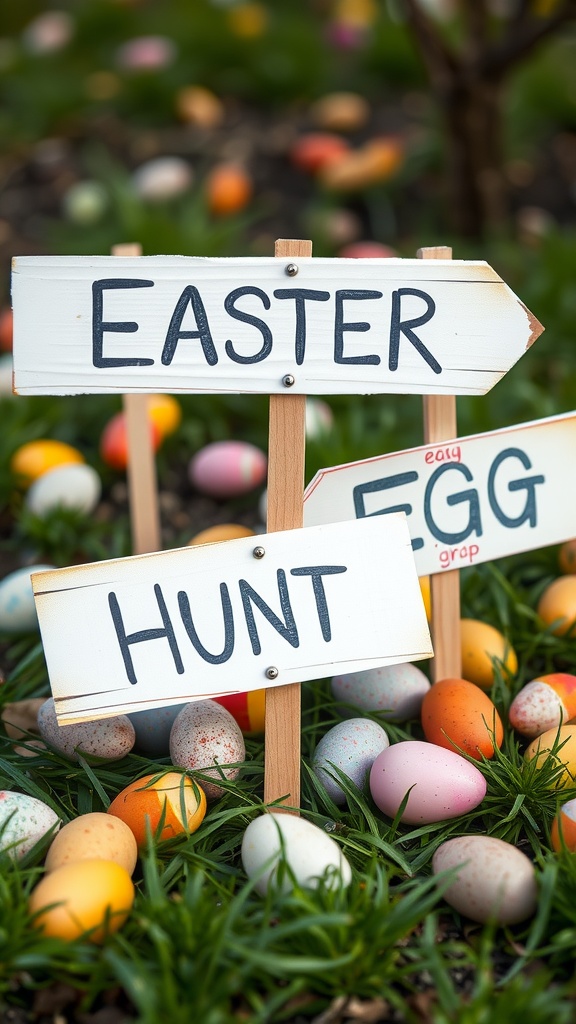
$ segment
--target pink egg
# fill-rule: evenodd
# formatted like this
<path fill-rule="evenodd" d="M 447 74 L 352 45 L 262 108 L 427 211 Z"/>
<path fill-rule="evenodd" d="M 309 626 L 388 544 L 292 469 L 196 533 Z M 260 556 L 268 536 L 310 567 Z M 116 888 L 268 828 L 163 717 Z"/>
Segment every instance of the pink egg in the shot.
<path fill-rule="evenodd" d="M 241 441 L 223 441 L 209 444 L 198 452 L 190 461 L 188 469 L 189 479 L 196 489 L 214 498 L 225 499 L 250 492 L 264 482 L 267 470 L 267 458 L 263 451 L 249 443 Z"/>

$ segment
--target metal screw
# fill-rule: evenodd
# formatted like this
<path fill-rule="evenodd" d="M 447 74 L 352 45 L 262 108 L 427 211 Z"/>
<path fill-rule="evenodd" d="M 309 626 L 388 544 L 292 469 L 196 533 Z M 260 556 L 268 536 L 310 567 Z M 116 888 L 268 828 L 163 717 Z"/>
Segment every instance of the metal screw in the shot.
<path fill-rule="evenodd" d="M 265 674 L 268 679 L 273 680 L 277 678 L 279 673 L 277 668 L 275 666 L 271 666 L 266 669 Z"/>
<path fill-rule="evenodd" d="M 253 557 L 257 559 L 262 559 L 265 555 L 265 550 L 262 546 L 258 546 L 253 549 Z"/>
<path fill-rule="evenodd" d="M 299 271 L 299 269 L 297 265 L 293 263 L 290 263 L 286 266 L 285 271 L 288 276 L 293 277 L 297 275 Z"/>
<path fill-rule="evenodd" d="M 295 383 L 295 377 L 291 374 L 286 374 L 282 379 L 282 383 L 286 388 L 292 387 Z"/>

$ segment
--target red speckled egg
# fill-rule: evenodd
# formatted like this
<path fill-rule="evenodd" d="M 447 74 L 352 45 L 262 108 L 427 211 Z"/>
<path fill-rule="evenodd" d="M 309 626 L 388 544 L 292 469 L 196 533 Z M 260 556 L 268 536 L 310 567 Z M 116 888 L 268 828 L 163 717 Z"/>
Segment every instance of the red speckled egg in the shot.
<path fill-rule="evenodd" d="M 265 480 L 267 469 L 267 459 L 265 453 L 255 446 L 247 442 L 231 440 L 211 443 L 200 450 L 191 460 L 188 467 L 189 479 L 197 490 L 217 499 L 224 499 L 248 493 L 262 484 Z"/>
<path fill-rule="evenodd" d="M 235 765 L 245 760 L 245 745 L 240 727 L 230 712 L 214 700 L 208 699 L 185 704 L 175 720 L 170 735 L 170 756 L 173 764 L 189 771 L 200 771 L 203 777 L 199 781 L 209 800 L 222 796 L 223 790 L 216 782 L 207 782 L 204 775 L 218 780 L 222 778 L 232 780 L 237 777 L 240 768 Z"/>

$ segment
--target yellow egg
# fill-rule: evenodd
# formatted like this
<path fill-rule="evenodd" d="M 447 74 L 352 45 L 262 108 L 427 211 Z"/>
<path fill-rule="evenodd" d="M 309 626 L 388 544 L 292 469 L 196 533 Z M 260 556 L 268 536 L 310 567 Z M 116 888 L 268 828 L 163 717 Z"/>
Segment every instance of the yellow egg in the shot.
<path fill-rule="evenodd" d="M 182 410 L 178 401 L 170 395 L 165 394 L 148 395 L 147 406 L 148 417 L 156 426 L 162 439 L 176 431 L 182 419 Z"/>
<path fill-rule="evenodd" d="M 135 890 L 129 874 L 123 867 L 112 861 L 93 859 L 65 865 L 46 875 L 32 891 L 29 902 L 29 911 L 33 918 L 33 925 L 43 931 L 44 935 L 71 941 L 83 936 L 89 941 L 100 942 L 109 934 L 119 929 L 127 918 L 134 900 Z"/>
<path fill-rule="evenodd" d="M 576 574 L 567 574 L 553 581 L 545 590 L 541 596 L 537 606 L 537 612 L 539 616 L 548 627 L 555 623 L 552 633 L 558 636 L 564 635 L 575 629 L 576 621 Z"/>
<path fill-rule="evenodd" d="M 22 483 L 26 486 L 50 470 L 69 463 L 84 463 L 85 459 L 77 449 L 63 442 L 55 440 L 42 439 L 29 442 L 18 448 L 12 457 L 10 466 L 13 473 L 22 478 Z"/>
<path fill-rule="evenodd" d="M 98 859 L 114 861 L 120 865 L 131 875 L 135 868 L 137 857 L 137 844 L 131 829 L 120 819 L 103 812 L 93 812 L 82 815 L 66 824 L 57 835 L 49 848 L 45 862 L 45 871 L 50 872 L 68 864 L 86 860 Z"/>
<path fill-rule="evenodd" d="M 528 761 L 537 758 L 537 767 L 541 768 L 549 757 L 553 758 L 553 764 L 563 765 L 565 770 L 554 784 L 554 788 L 564 788 L 574 786 L 576 778 L 576 725 L 566 725 L 558 729 L 554 728 L 548 730 L 532 741 L 525 751 L 525 756 Z M 555 746 L 560 748 L 554 754 L 550 753 Z"/>
<path fill-rule="evenodd" d="M 191 546 L 213 543 L 255 535 L 255 531 L 239 524 L 219 524 L 207 528 L 194 536 L 187 544 Z"/>
<path fill-rule="evenodd" d="M 430 576 L 423 576 L 419 578 L 419 582 L 428 622 L 430 622 L 432 614 L 431 593 Z"/>
<path fill-rule="evenodd" d="M 495 680 L 493 659 L 497 659 L 498 667 L 502 667 L 504 677 L 514 675 L 518 668 L 517 658 L 514 650 L 505 637 L 494 627 L 478 620 L 464 618 L 460 622 L 461 633 L 462 677 L 487 690 L 491 688 Z"/>

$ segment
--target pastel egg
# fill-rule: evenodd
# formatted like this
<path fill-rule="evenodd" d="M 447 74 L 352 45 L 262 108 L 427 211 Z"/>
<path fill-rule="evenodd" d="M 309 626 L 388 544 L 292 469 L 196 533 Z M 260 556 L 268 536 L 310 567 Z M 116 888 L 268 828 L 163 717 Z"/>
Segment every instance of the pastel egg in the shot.
<path fill-rule="evenodd" d="M 166 156 L 153 159 L 137 168 L 132 177 L 132 184 L 137 195 L 141 198 L 155 202 L 161 202 L 178 196 L 187 191 L 191 186 L 193 179 L 192 167 L 180 157 Z"/>
<path fill-rule="evenodd" d="M 406 806 L 401 816 L 403 823 L 422 824 L 446 820 L 468 812 L 480 804 L 486 794 L 486 780 L 480 771 L 467 760 L 455 752 L 424 741 L 410 740 L 397 743 L 382 751 L 374 761 L 370 774 L 370 790 L 376 806 L 391 818 L 395 817 L 406 795 L 410 790 Z"/>
<path fill-rule="evenodd" d="M 562 636 L 572 632 L 576 622 L 576 574 L 566 574 L 552 582 L 545 590 L 541 596 L 537 606 L 537 612 L 539 616 L 554 635 Z"/>
<path fill-rule="evenodd" d="M 333 415 L 331 407 L 324 400 L 312 397 L 307 397 L 305 409 L 305 425 L 306 437 L 313 440 L 324 437 L 329 433 L 333 426 Z"/>
<path fill-rule="evenodd" d="M 19 859 L 29 852 L 37 842 L 59 827 L 60 819 L 57 813 L 40 799 L 22 793 L 5 790 L 0 790 L 0 850 L 9 853 L 12 858 Z"/>
<path fill-rule="evenodd" d="M 446 902 L 464 916 L 481 923 L 493 921 L 500 925 L 515 924 L 533 915 L 537 907 L 538 893 L 534 865 L 525 854 L 510 844 L 494 837 L 483 835 L 470 835 L 453 838 L 440 845 L 433 855 L 432 864 L 434 874 L 457 869 L 457 877 L 442 894 Z"/>
<path fill-rule="evenodd" d="M 232 440 L 211 443 L 200 450 L 190 461 L 188 469 L 189 479 L 197 490 L 214 498 L 223 499 L 245 494 L 260 486 L 265 480 L 267 469 L 267 458 L 263 451 L 250 443 Z"/>
<path fill-rule="evenodd" d="M 106 190 L 100 182 L 89 180 L 76 182 L 64 194 L 62 202 L 63 211 L 67 219 L 78 225 L 89 226 L 98 222 L 103 216 L 108 204 L 108 198 Z"/>
<path fill-rule="evenodd" d="M 6 576 L 0 583 L 0 633 L 23 633 L 30 632 L 38 628 L 38 622 L 30 574 L 56 568 L 48 564 L 37 564 L 16 570 Z"/>
<path fill-rule="evenodd" d="M 32 924 L 46 936 L 72 941 L 81 936 L 98 944 L 109 934 L 118 930 L 126 920 L 134 900 L 135 890 L 129 873 L 116 862 L 98 859 L 79 861 L 65 865 L 44 876 L 31 893 L 28 909 L 34 917 Z"/>
<path fill-rule="evenodd" d="M 182 409 L 180 404 L 173 396 L 166 394 L 152 394 L 147 396 L 147 413 L 149 418 L 156 426 L 162 439 L 176 431 L 180 424 L 182 419 Z"/>
<path fill-rule="evenodd" d="M 135 729 L 126 714 L 93 721 L 62 725 L 58 724 L 53 698 L 48 698 L 40 708 L 38 714 L 38 726 L 41 737 L 49 745 L 74 761 L 79 761 L 80 756 L 89 755 L 106 760 L 117 760 L 127 755 L 133 748 L 135 741 Z"/>
<path fill-rule="evenodd" d="M 23 485 L 27 486 L 43 474 L 56 467 L 71 463 L 77 464 L 85 461 L 83 455 L 74 447 L 64 442 L 46 439 L 42 439 L 28 442 L 18 448 L 12 457 L 10 467 L 13 473 L 20 478 Z"/>
<path fill-rule="evenodd" d="M 430 689 L 430 682 L 422 670 L 410 663 L 386 666 L 334 676 L 331 682 L 332 693 L 335 699 L 366 712 L 377 713 L 387 721 L 406 721 L 418 716 L 424 696 Z M 340 707 L 340 713 L 350 716 L 354 713 Z"/>
<path fill-rule="evenodd" d="M 270 887 L 289 893 L 295 884 L 307 888 L 317 888 L 320 879 L 324 878 L 329 888 L 344 888 L 351 882 L 351 867 L 337 843 L 324 831 L 302 817 L 286 813 L 265 813 L 251 821 L 244 833 L 241 849 L 242 864 L 249 880 L 255 879 L 255 890 L 264 896 Z M 284 865 L 288 867 L 289 871 L 283 870 Z"/>
<path fill-rule="evenodd" d="M 206 814 L 206 796 L 203 788 L 185 775 L 175 772 L 147 775 L 126 786 L 110 804 L 107 813 L 122 820 L 132 832 L 139 848 L 144 848 L 148 840 L 148 831 L 159 842 L 196 831 Z"/>
<path fill-rule="evenodd" d="M 553 821 L 551 829 L 551 843 L 552 847 L 556 852 L 560 852 L 565 846 L 571 853 L 576 853 L 576 797 L 566 802 L 560 806 Z"/>
<path fill-rule="evenodd" d="M 495 681 L 494 662 L 503 671 L 505 676 L 514 676 L 518 668 L 517 656 L 508 640 L 494 627 L 483 621 L 465 618 L 460 621 L 462 668 L 462 676 L 486 691 L 490 689 Z"/>
<path fill-rule="evenodd" d="M 229 694 L 215 698 L 216 702 L 220 704 L 230 712 L 240 727 L 243 733 L 248 735 L 264 733 L 265 724 L 265 711 L 266 689 L 258 689 L 242 693 Z"/>
<path fill-rule="evenodd" d="M 128 717 L 135 729 L 135 748 L 138 752 L 153 758 L 167 757 L 169 753 L 169 742 L 171 729 L 175 719 L 182 708 L 182 704 L 178 704 L 130 713 Z"/>
<path fill-rule="evenodd" d="M 101 495 L 101 481 L 97 472 L 91 467 L 85 464 L 69 464 L 48 471 L 38 478 L 30 487 L 26 495 L 25 503 L 31 512 L 38 516 L 42 517 L 56 507 L 72 508 L 88 516 L 96 507 Z"/>
<path fill-rule="evenodd" d="M 205 775 L 215 779 L 224 778 L 233 781 L 238 775 L 240 767 L 226 767 L 245 760 L 245 746 L 242 731 L 231 713 L 216 701 L 208 699 L 189 703 L 183 707 L 173 724 L 170 737 L 170 757 L 175 766 L 203 773 L 200 782 L 208 799 L 214 799 L 222 795 L 224 789 L 215 782 L 206 781 Z"/>
<path fill-rule="evenodd" d="M 564 725 L 557 729 L 555 728 L 547 730 L 531 742 L 527 748 L 524 755 L 527 760 L 536 759 L 536 768 L 541 769 L 544 763 L 554 766 L 563 766 L 564 771 L 560 772 L 553 784 L 554 788 L 566 788 L 574 785 L 576 780 L 576 725 Z"/>
<path fill-rule="evenodd" d="M 86 860 L 99 859 L 113 861 L 120 865 L 131 875 L 134 870 L 137 859 L 137 847 L 135 838 L 130 828 L 121 819 L 103 812 L 91 812 L 79 816 L 63 826 L 52 842 L 45 859 L 45 868 L 48 873 L 68 864 Z"/>
<path fill-rule="evenodd" d="M 369 104 L 363 95 L 353 92 L 342 91 L 326 94 L 313 104 L 310 110 L 311 117 L 320 127 L 329 131 L 346 132 L 362 128 L 368 119 L 370 112 Z"/>
<path fill-rule="evenodd" d="M 474 758 L 480 759 L 482 755 L 487 758 L 493 757 L 495 743 L 499 748 L 503 741 L 503 725 L 495 706 L 486 693 L 472 683 L 462 679 L 445 679 L 437 682 L 430 688 L 423 700 L 421 710 L 421 722 L 425 736 L 432 743 L 448 749 L 459 749 Z"/>
<path fill-rule="evenodd" d="M 116 57 L 117 64 L 121 69 L 129 71 L 148 71 L 155 70 L 169 66 L 174 61 L 176 54 L 176 48 L 174 42 L 169 37 L 158 35 L 135 36 L 122 45 L 117 52 Z"/>
<path fill-rule="evenodd" d="M 509 710 L 509 720 L 511 725 L 524 736 L 535 738 L 550 729 L 554 729 L 576 716 L 576 676 L 568 673 L 553 673 L 538 677 L 525 685 L 514 698 Z"/>
<path fill-rule="evenodd" d="M 339 769 L 362 791 L 365 781 L 375 759 L 382 750 L 389 746 L 389 739 L 383 728 L 371 719 L 361 718 L 353 718 L 337 724 L 324 735 L 317 745 L 312 758 L 312 768 L 333 801 L 337 804 L 346 804 L 346 794 L 334 777 L 333 765 Z"/>
<path fill-rule="evenodd" d="M 191 546 L 210 543 L 217 543 L 228 540 L 255 535 L 255 531 L 248 527 L 238 524 L 225 524 L 218 524 L 200 531 L 187 543 Z"/>

